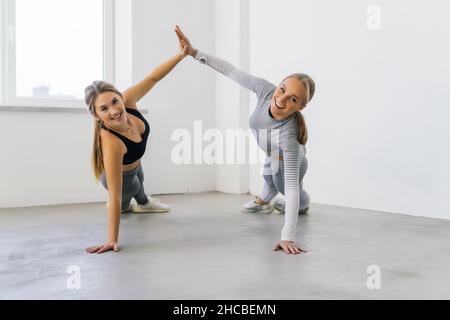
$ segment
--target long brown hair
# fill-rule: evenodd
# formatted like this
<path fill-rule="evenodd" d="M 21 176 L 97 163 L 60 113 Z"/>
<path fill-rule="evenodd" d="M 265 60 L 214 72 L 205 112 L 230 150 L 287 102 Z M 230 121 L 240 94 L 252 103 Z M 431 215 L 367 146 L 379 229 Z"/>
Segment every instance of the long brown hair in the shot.
<path fill-rule="evenodd" d="M 99 81 L 94 81 L 91 85 L 87 86 L 85 90 L 85 103 L 88 107 L 89 111 L 94 119 L 93 126 L 94 124 L 93 147 L 92 145 L 91 163 L 94 175 L 97 181 L 99 181 L 101 176 L 104 171 L 103 157 L 101 145 L 100 131 L 102 123 L 95 118 L 95 101 L 99 94 L 106 92 L 112 92 L 118 94 L 123 101 L 123 96 L 121 92 L 117 89 L 112 84 L 101 80 L 97 80 Z"/>
<path fill-rule="evenodd" d="M 289 78 L 294 78 L 300 81 L 304 86 L 306 90 L 306 97 L 302 104 L 306 107 L 307 103 L 313 98 L 315 91 L 315 82 L 311 77 L 306 74 L 302 73 L 295 73 L 285 78 L 283 81 Z M 296 115 L 298 122 L 298 140 L 300 144 L 305 145 L 308 139 L 308 132 L 303 114 L 299 110 Z"/>

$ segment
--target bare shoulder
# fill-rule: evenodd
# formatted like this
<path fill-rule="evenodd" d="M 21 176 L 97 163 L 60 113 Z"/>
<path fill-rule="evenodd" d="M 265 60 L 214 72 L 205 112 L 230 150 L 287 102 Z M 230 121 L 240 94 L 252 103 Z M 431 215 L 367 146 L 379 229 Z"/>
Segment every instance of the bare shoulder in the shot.
<path fill-rule="evenodd" d="M 106 130 L 102 129 L 101 131 L 100 129 L 100 136 L 101 140 L 102 152 L 105 155 L 109 154 L 107 155 L 122 157 L 127 151 L 125 144 L 118 137 L 111 133 Z"/>
<path fill-rule="evenodd" d="M 103 163 L 107 181 L 108 185 L 108 191 L 110 199 L 119 199 L 122 191 L 122 166 L 124 151 L 125 146 L 122 141 L 111 133 L 105 130 L 101 130 L 101 145 L 103 157 Z"/>

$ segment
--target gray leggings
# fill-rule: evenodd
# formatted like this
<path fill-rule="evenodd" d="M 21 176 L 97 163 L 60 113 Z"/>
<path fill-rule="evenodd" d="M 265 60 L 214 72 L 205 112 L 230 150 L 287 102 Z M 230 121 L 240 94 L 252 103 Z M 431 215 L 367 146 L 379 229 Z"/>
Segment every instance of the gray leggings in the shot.
<path fill-rule="evenodd" d="M 141 165 L 140 163 L 138 167 L 130 171 L 123 171 L 122 175 L 122 202 L 121 206 L 122 210 L 128 209 L 132 198 L 135 198 L 138 204 L 146 204 L 148 201 L 147 195 L 146 195 L 143 184 L 144 180 L 144 176 Z M 101 181 L 106 190 L 108 190 L 105 172 L 101 176 Z"/>
<path fill-rule="evenodd" d="M 261 199 L 269 203 L 278 193 L 284 194 L 284 162 L 280 160 L 279 164 L 279 168 L 274 175 L 263 175 L 264 181 L 263 192 L 262 190 Z M 300 194 L 299 209 L 302 210 L 309 206 L 310 198 L 307 192 L 303 188 L 303 179 L 308 167 L 308 162 L 306 157 L 300 162 L 299 173 L 299 186 Z M 270 166 L 270 162 L 265 165 L 266 166 Z"/>

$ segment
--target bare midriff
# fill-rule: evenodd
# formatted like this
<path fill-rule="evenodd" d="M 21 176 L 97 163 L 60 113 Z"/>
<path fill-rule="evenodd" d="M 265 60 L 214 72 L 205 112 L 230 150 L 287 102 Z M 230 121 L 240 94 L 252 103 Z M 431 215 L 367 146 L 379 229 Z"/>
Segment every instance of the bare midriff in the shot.
<path fill-rule="evenodd" d="M 127 171 L 131 171 L 135 169 L 139 166 L 140 162 L 140 159 L 130 164 L 124 165 L 122 165 L 122 171 L 126 172 Z"/>

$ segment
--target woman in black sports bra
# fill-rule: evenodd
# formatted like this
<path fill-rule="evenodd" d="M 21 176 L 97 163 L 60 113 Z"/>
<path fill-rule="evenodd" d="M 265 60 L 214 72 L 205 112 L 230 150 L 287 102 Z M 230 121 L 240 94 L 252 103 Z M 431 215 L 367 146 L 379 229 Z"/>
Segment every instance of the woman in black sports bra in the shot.
<path fill-rule="evenodd" d="M 147 212 L 167 212 L 171 207 L 145 194 L 143 183 L 144 177 L 140 160 L 145 152 L 147 140 L 150 132 L 150 126 L 137 108 L 136 103 L 153 88 L 155 84 L 166 76 L 187 54 L 187 47 L 180 44 L 180 52 L 156 68 L 146 77 L 135 85 L 129 88 L 122 93 L 111 84 L 105 81 L 95 81 L 85 89 L 85 102 L 94 118 L 94 137 L 92 155 L 92 164 L 95 177 L 97 181 L 101 181 L 103 185 L 108 191 L 109 196 L 108 207 L 108 241 L 103 245 L 88 247 L 85 252 L 92 253 L 101 253 L 111 250 L 118 251 L 119 226 L 121 213 L 130 211 L 138 213 Z M 137 205 L 131 206 L 131 198 L 136 199 Z"/>

